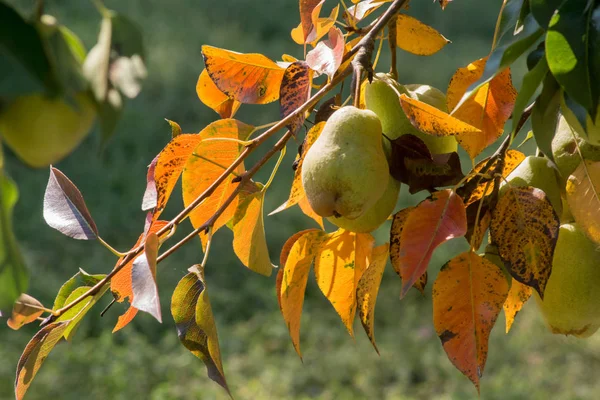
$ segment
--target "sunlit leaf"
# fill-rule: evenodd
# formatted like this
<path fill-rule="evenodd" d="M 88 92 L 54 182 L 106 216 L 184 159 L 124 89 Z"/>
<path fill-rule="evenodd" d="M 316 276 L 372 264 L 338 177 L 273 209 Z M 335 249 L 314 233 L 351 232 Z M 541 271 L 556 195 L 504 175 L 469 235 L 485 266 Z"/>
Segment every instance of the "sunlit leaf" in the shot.
<path fill-rule="evenodd" d="M 552 268 L 552 261 L 560 224 L 559 218 L 544 192 L 536 188 L 530 187 L 520 187 L 516 188 L 508 187 L 500 197 L 496 207 L 493 211 L 490 226 L 491 242 L 498 247 L 499 254 L 513 278 L 524 284 L 533 287 L 543 299 L 544 290 Z"/>
<path fill-rule="evenodd" d="M 328 39 L 318 43 L 317 46 L 306 55 L 306 62 L 310 68 L 320 74 L 326 74 L 331 80 L 333 77 L 340 66 L 344 55 L 344 38 L 342 32 L 336 27 L 332 27 L 328 33 Z"/>
<path fill-rule="evenodd" d="M 49 226 L 72 238 L 82 240 L 93 240 L 97 238 L 98 232 L 96 225 L 88 210 L 82 195 L 75 185 L 58 169 L 51 167 L 49 180 L 44 196 L 43 211 L 44 219 Z"/>
<path fill-rule="evenodd" d="M 133 299 L 131 303 L 131 306 L 148 313 L 162 323 L 162 318 L 156 278 L 157 259 L 159 244 L 158 236 L 152 232 L 147 235 L 144 248 L 144 252 L 134 260 L 131 273 Z"/>
<path fill-rule="evenodd" d="M 489 335 L 507 297 L 509 286 L 501 269 L 488 260 L 472 252 L 465 252 L 455 257 L 442 267 L 433 286 L 433 311 L 434 327 L 451 362 L 470 379 L 479 391 L 479 382 L 484 370 L 487 357 Z"/>
<path fill-rule="evenodd" d="M 159 156 L 158 154 L 152 161 L 148 167 L 147 176 L 146 178 L 147 182 L 146 188 L 143 197 L 141 210 L 145 211 L 152 210 L 157 206 L 158 202 L 158 197 L 155 178 L 155 172 L 156 166 Z"/>
<path fill-rule="evenodd" d="M 280 90 L 280 117 L 283 119 L 293 112 L 306 102 L 310 96 L 312 77 L 312 72 L 306 62 L 302 61 L 297 61 L 290 64 L 285 71 Z M 290 131 L 295 134 L 303 124 L 306 116 L 304 112 L 296 116 L 287 126 Z"/>
<path fill-rule="evenodd" d="M 315 21 L 315 16 L 314 18 L 312 13 L 316 11 L 316 18 L 318 18 L 321 8 L 325 0 L 300 0 L 299 2 L 300 16 L 301 22 L 299 26 L 301 33 L 302 40 L 296 43 L 301 44 L 306 43 L 307 38 L 313 29 L 314 26 L 313 21 Z"/>
<path fill-rule="evenodd" d="M 206 69 L 211 79 L 219 89 L 229 97 L 241 103 L 252 104 L 265 104 L 277 100 L 279 96 L 279 90 L 285 70 L 264 55 L 255 53 L 249 54 L 243 54 L 205 45 L 201 47 Z"/>
<path fill-rule="evenodd" d="M 567 198 L 571 212 L 576 221 L 582 228 L 588 237 L 599 246 L 600 244 L 600 162 L 595 162 L 583 160 L 578 167 L 568 179 L 566 187 Z"/>
<path fill-rule="evenodd" d="M 314 46 L 333 27 L 337 18 L 339 11 L 339 5 L 333 8 L 329 16 L 322 18 L 320 16 L 321 9 L 325 1 L 325 0 L 318 2 L 314 0 L 302 0 L 300 3 L 301 17 L 301 23 L 291 31 L 292 38 L 296 43 L 301 44 L 309 43 Z"/>
<path fill-rule="evenodd" d="M 13 306 L 11 317 L 7 320 L 7 324 L 11 329 L 16 330 L 20 329 L 23 325 L 28 324 L 34 321 L 43 314 L 43 305 L 36 299 L 26 294 L 21 294 L 16 300 Z"/>
<path fill-rule="evenodd" d="M 59 290 L 54 302 L 52 309 L 57 310 L 63 307 L 66 303 L 68 298 L 74 290 L 81 286 L 93 286 L 106 276 L 103 274 L 99 274 L 91 275 L 80 269 L 77 273 L 63 284 Z"/>
<path fill-rule="evenodd" d="M 219 114 L 221 118 L 232 118 L 240 107 L 241 103 L 232 99 L 220 90 L 211 79 L 206 69 L 204 69 L 200 75 L 196 87 L 196 92 L 201 102 Z"/>
<path fill-rule="evenodd" d="M 443 48 L 447 44 L 451 42 L 433 28 L 421 22 L 415 18 L 404 14 L 398 14 L 396 22 L 396 40 L 397 46 L 404 50 L 417 55 L 430 55 L 434 54 Z"/>
<path fill-rule="evenodd" d="M 105 284 L 94 296 L 89 296 L 72 307 L 61 315 L 56 321 L 57 322 L 63 321 L 68 322 L 68 325 L 64 331 L 63 335 L 67 341 L 71 340 L 84 317 L 91 308 L 92 306 L 96 304 L 108 289 L 108 284 Z M 91 287 L 89 286 L 80 286 L 71 292 L 65 302 L 65 304 L 69 304 L 88 292 Z"/>
<path fill-rule="evenodd" d="M 381 7 L 385 3 L 392 0 L 365 0 L 363 1 L 353 1 L 353 3 L 358 3 L 350 7 L 344 12 L 343 17 L 351 26 L 354 26 L 374 11 Z"/>

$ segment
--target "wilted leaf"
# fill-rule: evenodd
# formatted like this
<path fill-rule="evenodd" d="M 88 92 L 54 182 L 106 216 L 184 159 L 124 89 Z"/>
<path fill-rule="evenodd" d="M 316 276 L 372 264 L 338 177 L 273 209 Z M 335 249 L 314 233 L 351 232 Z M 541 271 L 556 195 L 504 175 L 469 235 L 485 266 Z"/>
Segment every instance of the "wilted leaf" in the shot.
<path fill-rule="evenodd" d="M 239 203 L 232 220 L 232 228 L 234 237 L 233 242 L 233 247 L 236 254 L 242 263 L 251 270 L 266 276 L 270 276 L 272 272 L 273 267 L 270 261 L 264 227 L 263 215 L 264 197 L 265 191 L 257 188 L 258 191 L 253 193 L 241 192 Z"/>
<path fill-rule="evenodd" d="M 357 302 L 356 297 L 356 290 L 358 283 L 369 263 L 374 244 L 374 238 L 369 234 L 358 234 L 341 229 L 328 235 L 321 244 L 317 251 L 315 259 L 315 275 L 318 286 L 340 316 L 349 333 L 353 337 L 353 325 Z"/>
<path fill-rule="evenodd" d="M 373 248 L 371 260 L 367 268 L 358 282 L 357 293 L 357 300 L 359 312 L 359 316 L 364 329 L 378 354 L 379 352 L 375 343 L 374 330 L 374 317 L 376 300 L 384 270 L 389 254 L 389 243 Z"/>
<path fill-rule="evenodd" d="M 311 69 L 317 72 L 317 74 L 326 74 L 331 80 L 340 66 L 344 55 L 344 38 L 342 32 L 336 27 L 331 27 L 328 33 L 328 39 L 318 43 L 317 46 L 306 55 L 306 62 Z"/>
<path fill-rule="evenodd" d="M 150 314 L 162 323 L 162 318 L 156 278 L 157 259 L 159 246 L 159 240 L 157 234 L 152 232 L 147 235 L 144 248 L 144 252 L 137 257 L 133 262 L 131 274 L 133 299 L 131 305 L 139 310 L 144 311 Z"/>
<path fill-rule="evenodd" d="M 312 72 L 305 61 L 297 61 L 290 64 L 286 69 L 283 78 L 280 90 L 280 117 L 283 119 L 293 112 L 307 101 L 310 96 L 312 77 Z M 287 126 L 290 131 L 295 134 L 303 124 L 306 116 L 304 112 L 296 116 Z"/>
<path fill-rule="evenodd" d="M 443 48 L 447 44 L 451 42 L 433 28 L 423 23 L 416 19 L 405 14 L 398 14 L 396 22 L 396 40 L 397 46 L 404 50 L 417 55 L 430 55 L 434 54 Z"/>
<path fill-rule="evenodd" d="M 440 5 L 443 11 L 444 9 L 445 11 L 446 6 L 451 2 L 454 0 L 438 0 L 438 2 Z"/>
<path fill-rule="evenodd" d="M 512 84 L 510 68 L 504 70 L 483 86 L 467 100 L 462 103 L 459 108 L 455 108 L 469 87 L 482 76 L 486 63 L 487 58 L 482 58 L 462 68 L 458 69 L 452 78 L 448 87 L 447 98 L 448 109 L 452 111 L 452 115 L 461 120 L 480 130 L 478 133 L 468 132 L 457 135 L 457 139 L 463 148 L 468 152 L 469 156 L 473 159 L 486 148 L 498 139 L 504 131 L 504 124 L 510 118 L 516 98 L 517 93 Z"/>
<path fill-rule="evenodd" d="M 300 329 L 300 321 L 306 286 L 311 265 L 317 253 L 316 253 L 321 243 L 326 237 L 325 232 L 314 229 L 299 232 L 291 237 L 284 245 L 281 255 L 281 264 L 282 272 L 278 276 L 278 282 L 277 293 L 281 311 L 297 354 L 302 358 L 299 339 Z"/>
<path fill-rule="evenodd" d="M 93 240 L 97 238 L 98 232 L 96 225 L 87 208 L 83 197 L 77 188 L 62 172 L 51 166 L 49 180 L 44 196 L 43 213 L 46 223 L 51 227 L 72 238 L 82 240 Z"/>
<path fill-rule="evenodd" d="M 43 314 L 44 310 L 43 311 L 44 306 L 36 299 L 26 294 L 21 294 L 14 303 L 11 316 L 7 321 L 7 324 L 11 329 L 16 330 L 20 329 L 23 325 L 28 324 L 34 321 Z"/>
<path fill-rule="evenodd" d="M 206 69 L 204 69 L 200 75 L 196 87 L 196 92 L 201 102 L 219 114 L 221 118 L 232 118 L 242 104 L 234 100 L 221 91 L 214 83 L 211 79 Z"/>
<path fill-rule="evenodd" d="M 291 33 L 292 38 L 296 43 L 301 44 L 309 43 L 314 46 L 334 25 L 339 12 L 339 5 L 333 8 L 329 16 L 329 17 L 319 18 L 320 12 L 325 0 L 319 2 L 314 0 L 302 0 L 300 3 L 301 21 L 300 25 L 292 30 Z"/>
<path fill-rule="evenodd" d="M 600 162 L 595 162 L 583 160 L 578 167 L 568 179 L 566 187 L 567 198 L 571 212 L 577 223 L 581 226 L 588 237 L 599 246 L 600 244 Z"/>
<path fill-rule="evenodd" d="M 450 360 L 457 368 L 471 380 L 479 392 L 479 381 L 483 373 L 487 357 L 489 335 L 502 308 L 509 290 L 507 281 L 501 269 L 488 260 L 472 252 L 465 252 L 455 257 L 442 267 L 433 286 L 433 316 L 435 329 Z"/>
<path fill-rule="evenodd" d="M 202 269 L 198 265 L 191 268 L 189 273 L 181 279 L 173 293 L 171 304 L 171 311 L 177 330 L 178 336 L 182 344 L 194 355 L 205 363 L 209 377 L 229 392 L 222 365 L 219 345 L 216 327 L 206 288 Z"/>
<path fill-rule="evenodd" d="M 397 236 L 398 228 L 392 230 L 390 242 L 392 246 L 391 250 L 392 263 L 399 272 L 402 279 L 402 286 L 401 297 L 405 296 L 408 291 L 427 269 L 431 257 L 436 247 L 451 239 L 463 236 L 467 230 L 467 224 L 465 208 L 463 201 L 456 193 L 450 190 L 437 191 L 429 198 L 418 204 L 408 215 L 400 230 L 400 237 Z"/>
<path fill-rule="evenodd" d="M 147 183 L 142 202 L 142 211 L 148 211 L 153 209 L 157 206 L 158 202 L 158 197 L 155 178 L 155 172 L 156 166 L 159 156 L 157 155 L 148 167 L 147 176 Z"/>
<path fill-rule="evenodd" d="M 301 30 L 301 34 L 302 40 L 297 44 L 302 44 L 306 43 L 307 38 L 313 29 L 314 25 L 313 21 L 317 21 L 324 0 L 300 0 L 299 2 L 300 16 L 301 22 L 299 26 Z M 316 15 L 314 18 L 312 13 L 316 10 Z"/>
<path fill-rule="evenodd" d="M 277 100 L 279 96 L 279 90 L 285 70 L 264 55 L 255 53 L 249 54 L 243 54 L 205 45 L 201 47 L 206 69 L 211 79 L 219 89 L 229 97 L 241 103 L 252 104 L 265 104 Z"/>
<path fill-rule="evenodd" d="M 508 296 L 503 306 L 506 320 L 506 333 L 509 332 L 517 314 L 530 297 L 532 293 L 532 288 L 521 283 L 513 278 Z"/>
<path fill-rule="evenodd" d="M 530 187 L 522 187 L 516 188 L 508 187 L 506 191 L 502 194 L 492 214 L 490 225 L 491 242 L 497 246 L 499 254 L 513 278 L 524 284 L 533 287 L 543 299 L 544 290 L 552 268 L 552 261 L 560 224 L 559 218 L 544 192 L 536 188 Z"/>

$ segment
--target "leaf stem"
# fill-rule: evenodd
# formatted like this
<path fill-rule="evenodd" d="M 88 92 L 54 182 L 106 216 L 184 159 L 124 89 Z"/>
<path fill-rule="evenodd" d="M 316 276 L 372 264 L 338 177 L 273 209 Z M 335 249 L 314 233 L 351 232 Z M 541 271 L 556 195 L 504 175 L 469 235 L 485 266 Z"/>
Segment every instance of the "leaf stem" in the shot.
<path fill-rule="evenodd" d="M 205 251 L 201 266 L 203 270 L 206 266 L 212 242 L 213 236 L 213 228 L 212 226 L 208 228 L 207 238 L 207 242 Z"/>
<path fill-rule="evenodd" d="M 99 236 L 97 236 L 98 241 L 113 254 L 120 258 L 125 256 L 128 253 L 122 253 L 115 249 L 111 246 Z"/>
<path fill-rule="evenodd" d="M 500 9 L 496 23 L 490 53 L 494 50 L 497 44 L 498 37 L 500 26 L 501 21 L 502 19 L 502 15 L 507 3 L 508 3 L 508 0 L 503 0 L 503 2 Z"/>
<path fill-rule="evenodd" d="M 269 178 L 267 182 L 264 186 L 262 190 L 265 192 L 272 182 L 275 176 L 286 153 L 286 147 L 284 146 L 281 150 L 280 155 Z"/>

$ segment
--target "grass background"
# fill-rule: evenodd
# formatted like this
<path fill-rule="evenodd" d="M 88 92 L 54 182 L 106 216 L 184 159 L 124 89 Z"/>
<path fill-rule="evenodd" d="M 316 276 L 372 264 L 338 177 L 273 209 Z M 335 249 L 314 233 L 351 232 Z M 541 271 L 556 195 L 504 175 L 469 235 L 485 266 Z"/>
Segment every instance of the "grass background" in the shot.
<path fill-rule="evenodd" d="M 432 327 L 431 287 L 424 297 L 414 291 L 400 302 L 398 298 L 400 281 L 389 267 L 377 300 L 376 336 L 381 355 L 377 355 L 357 323 L 355 340 L 349 337 L 339 318 L 313 282 L 308 285 L 301 332 L 304 364 L 295 355 L 275 299 L 274 281 L 251 273 L 240 264 L 231 251 L 231 233 L 224 229 L 217 234 L 207 270 L 208 288 L 217 322 L 225 371 L 235 399 L 477 399 L 476 389 L 449 362 Z M 272 1 L 226 0 L 217 2 L 184 0 L 107 0 L 105 4 L 137 21 L 143 31 L 147 52 L 149 77 L 140 96 L 127 105 L 117 133 L 106 151 L 99 154 L 99 131 L 90 137 L 68 158 L 58 165 L 81 189 L 103 237 L 120 250 L 130 247 L 142 230 L 144 215 L 139 208 L 145 185 L 146 166 L 170 139 L 170 129 L 163 117 L 179 122 L 185 132 L 197 132 L 218 116 L 198 101 L 194 86 L 203 66 L 200 48 L 204 43 L 241 52 L 260 52 L 276 60 L 284 53 L 302 57 L 302 48 L 292 42 L 289 32 L 299 21 L 297 0 Z M 97 314 L 109 300 L 108 296 L 89 314 L 72 343 L 62 343 L 50 355 L 29 391 L 27 399 L 227 399 L 223 391 L 206 377 L 204 365 L 180 345 L 170 316 L 162 325 L 142 313 L 127 328 L 114 335 L 109 332 L 125 306 L 118 304 L 103 319 Z M 582 340 L 548 334 L 532 301 L 519 316 L 511 333 L 505 336 L 503 315 L 492 333 L 489 356 L 481 387 L 482 399 L 595 399 L 600 397 L 600 336 Z M 32 274 L 30 293 L 49 304 L 61 285 L 80 267 L 91 273 L 108 272 L 116 262 L 110 253 L 96 244 L 70 240 L 43 224 L 41 203 L 47 177 L 47 170 L 30 170 L 8 154 L 8 171 L 18 183 L 22 195 L 15 211 L 15 228 Z M 444 12 L 432 1 L 412 1 L 410 13 L 439 30 L 453 42 L 433 57 L 419 57 L 400 52 L 398 66 L 401 83 L 427 83 L 443 89 L 456 69 L 488 53 L 500 1 L 459 0 L 451 3 Z M 89 1 L 47 1 L 47 11 L 79 34 L 89 49 L 95 41 L 101 19 Z M 11 398 L 15 367 L 23 348 L 37 329 L 32 325 L 15 332 L 0 324 L 0 398 Z M 196 241 L 162 263 L 158 273 L 163 312 L 167 314 L 171 292 L 188 267 L 202 258 Z M 298 230 L 315 226 L 295 208 L 265 219 L 272 260 L 276 260 L 284 240 Z M 292 143 L 284 164 L 268 194 L 264 210 L 271 211 L 286 199 L 292 177 L 291 168 L 296 145 Z M 263 124 L 278 118 L 278 105 L 242 107 L 236 118 L 251 124 Z M 445 244 L 436 251 L 430 265 L 430 282 L 445 261 L 466 247 L 463 239 Z M 8 0 L 25 14 L 32 9 L 32 0 Z M 175 194 L 164 217 L 173 216 L 182 202 Z M 410 196 L 403 189 L 401 205 L 416 204 L 422 197 Z M 524 66 L 522 62 L 514 69 L 515 85 L 519 87 Z M 379 244 L 388 239 L 384 227 L 376 233 Z M 386 70 L 390 60 L 384 54 L 379 70 Z M 270 173 L 270 162 L 258 179 L 264 181 Z"/>

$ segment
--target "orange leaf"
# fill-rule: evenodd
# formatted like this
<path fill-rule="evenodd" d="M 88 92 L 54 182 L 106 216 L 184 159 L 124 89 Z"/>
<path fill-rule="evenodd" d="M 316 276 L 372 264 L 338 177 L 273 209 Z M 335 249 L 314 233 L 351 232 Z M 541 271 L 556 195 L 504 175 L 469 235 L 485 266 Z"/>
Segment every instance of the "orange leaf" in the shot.
<path fill-rule="evenodd" d="M 488 260 L 472 252 L 465 252 L 455 257 L 442 267 L 433 286 L 433 311 L 434 327 L 451 362 L 464 374 L 471 380 L 479 392 L 479 380 L 483 373 L 487 357 L 489 336 L 506 298 L 509 290 L 507 281 L 501 269 Z"/>
<path fill-rule="evenodd" d="M 425 24 L 414 18 L 404 14 L 398 14 L 396 22 L 396 40 L 397 46 L 404 50 L 417 55 L 431 55 L 442 49 L 447 44 L 451 42 L 433 28 Z"/>
<path fill-rule="evenodd" d="M 7 324 L 11 329 L 16 330 L 20 329 L 23 325 L 28 324 L 34 321 L 43 314 L 43 310 L 44 306 L 36 299 L 28 295 L 23 293 L 16 299 L 12 310 L 11 317 L 7 320 Z"/>
<path fill-rule="evenodd" d="M 417 281 L 412 286 L 416 289 L 423 295 L 425 294 L 425 288 L 428 281 L 428 275 L 427 271 L 421 275 Z"/>
<path fill-rule="evenodd" d="M 200 136 L 196 134 L 181 134 L 172 139 L 159 154 L 157 160 L 154 170 L 154 177 L 156 188 L 157 197 L 155 210 L 153 214 L 153 221 L 156 221 L 163 211 L 180 176 L 186 163 L 201 140 Z"/>
<path fill-rule="evenodd" d="M 341 31 L 336 27 L 331 27 L 328 33 L 328 39 L 317 44 L 317 46 L 306 55 L 306 62 L 312 70 L 316 71 L 319 74 L 325 74 L 332 80 L 342 61 L 345 48 L 344 37 Z"/>
<path fill-rule="evenodd" d="M 450 136 L 471 133 L 480 133 L 479 129 L 464 122 L 428 104 L 401 94 L 400 100 L 403 110 L 413 126 L 423 132 L 435 136 Z"/>
<path fill-rule="evenodd" d="M 299 44 L 304 44 L 309 43 L 314 46 L 334 25 L 339 12 L 339 4 L 331 11 L 329 17 L 321 18 L 319 16 L 325 0 L 320 1 L 319 3 L 315 5 L 315 1 L 307 0 L 302 0 L 300 4 L 301 22 L 298 26 L 291 31 L 291 36 L 294 41 Z M 310 22 L 308 22 L 308 10 L 310 10 Z"/>
<path fill-rule="evenodd" d="M 252 131 L 253 127 L 233 119 L 222 119 L 212 123 L 199 133 L 202 140 L 195 149 L 192 156 L 187 159 L 182 178 L 183 204 L 187 206 L 191 203 L 211 185 L 238 157 L 242 146 L 235 141 L 225 140 L 209 140 L 219 138 L 242 140 L 246 140 Z M 231 182 L 233 178 L 230 174 L 216 189 L 211 195 L 190 214 L 190 221 L 196 229 L 203 224 L 216 212 L 235 189 L 236 184 Z M 216 221 L 213 227 L 213 234 L 233 217 L 239 200 L 235 199 Z M 243 163 L 234 170 L 238 175 L 244 171 Z M 200 235 L 204 238 L 205 234 Z"/>
<path fill-rule="evenodd" d="M 241 103 L 252 104 L 264 104 L 272 102 L 279 98 L 279 90 L 285 70 L 265 56 L 257 53 L 245 54 L 230 51 L 210 46 L 204 45 L 202 51 L 207 72 L 217 87 L 229 97 Z"/>
<path fill-rule="evenodd" d="M 391 239 L 392 247 L 399 239 L 399 243 L 392 254 L 392 260 L 396 260 L 396 268 L 400 270 L 402 281 L 401 297 L 405 296 L 408 291 L 427 269 L 430 260 L 433 252 L 437 246 L 451 239 L 463 236 L 467 230 L 467 223 L 465 207 L 460 197 L 450 190 L 444 190 L 433 193 L 431 198 L 423 201 L 413 210 L 409 212 L 398 239 L 393 229 L 391 233 Z"/>
<path fill-rule="evenodd" d="M 315 221 L 321 228 L 322 229 L 324 229 L 323 220 L 323 218 L 319 215 L 315 213 L 311 206 L 306 197 L 303 197 L 299 202 L 298 204 L 302 212 L 307 216 Z"/>
<path fill-rule="evenodd" d="M 218 88 L 211 79 L 206 69 L 204 69 L 200 75 L 196 87 L 196 92 L 201 102 L 219 114 L 221 118 L 232 118 L 242 104 L 234 100 L 229 97 Z"/>
<path fill-rule="evenodd" d="M 293 112 L 307 101 L 310 96 L 312 77 L 313 72 L 304 61 L 297 61 L 290 64 L 285 71 L 280 90 L 280 117 L 283 119 Z M 294 118 L 287 126 L 290 131 L 295 134 L 303 124 L 307 113 L 302 113 Z"/>
<path fill-rule="evenodd" d="M 567 199 L 572 213 L 575 220 L 583 229 L 586 234 L 595 244 L 600 246 L 600 162 L 595 162 L 583 160 L 578 167 L 568 179 L 566 186 Z"/>
<path fill-rule="evenodd" d="M 513 278 L 512 280 L 512 284 L 509 291 L 508 296 L 503 306 L 506 319 L 506 334 L 510 331 L 512 325 L 517 314 L 530 297 L 532 293 L 532 288 L 519 282 Z"/>
<path fill-rule="evenodd" d="M 118 272 L 114 276 L 111 280 L 111 290 L 117 301 L 122 302 L 127 298 L 128 298 L 130 305 L 127 311 L 119 317 L 116 325 L 113 330 L 114 333 L 123 328 L 134 318 L 138 310 L 131 305 L 134 299 L 132 285 L 132 276 L 133 260 L 131 260 Z M 167 221 L 156 221 L 151 226 L 149 230 L 146 234 L 142 234 L 132 249 L 134 249 L 141 245 L 145 240 L 147 234 L 156 233 L 168 223 Z M 122 258 L 117 261 L 117 265 L 121 262 Z"/>
<path fill-rule="evenodd" d="M 317 250 L 322 241 L 326 238 L 326 234 L 322 231 L 314 229 L 300 232 L 292 236 L 284 245 L 281 257 L 282 267 L 282 271 L 278 275 L 277 293 L 281 311 L 289 331 L 292 342 L 297 353 L 302 358 L 299 339 L 300 327 L 300 320 L 307 281 L 311 265 L 316 255 Z"/>
<path fill-rule="evenodd" d="M 367 267 L 373 249 L 374 239 L 370 234 L 358 234 L 341 229 L 328 235 L 317 251 L 315 262 L 315 276 L 319 287 L 325 296 L 331 303 L 336 311 L 340 316 L 349 333 L 353 337 L 353 323 L 357 305 L 356 290 L 359 281 Z"/>
<path fill-rule="evenodd" d="M 378 292 L 385 267 L 389 254 L 389 243 L 384 244 L 373 249 L 371 262 L 363 274 L 359 281 L 357 289 L 357 299 L 360 319 L 364 329 L 378 354 L 379 354 L 375 341 L 374 334 L 374 316 L 375 308 Z"/>
<path fill-rule="evenodd" d="M 316 8 L 316 17 L 317 19 L 319 14 L 322 6 L 325 0 L 300 0 L 299 4 L 300 12 L 300 17 L 301 21 L 300 25 L 302 36 L 302 40 L 297 44 L 302 44 L 306 43 L 306 39 L 311 32 L 313 28 L 313 12 Z"/>
<path fill-rule="evenodd" d="M 504 125 L 512 113 L 517 94 L 512 84 L 510 68 L 507 68 L 478 90 L 456 110 L 455 108 L 471 84 L 477 81 L 483 74 L 487 58 L 485 57 L 474 62 L 463 68 L 459 68 L 451 79 L 448 89 L 447 96 L 448 108 L 455 117 L 481 130 L 481 132 L 466 132 L 458 135 L 457 140 L 473 159 L 486 148 L 497 140 L 502 134 L 504 130 Z"/>

